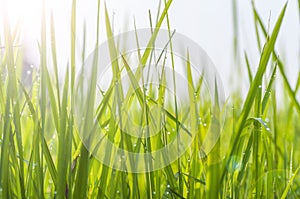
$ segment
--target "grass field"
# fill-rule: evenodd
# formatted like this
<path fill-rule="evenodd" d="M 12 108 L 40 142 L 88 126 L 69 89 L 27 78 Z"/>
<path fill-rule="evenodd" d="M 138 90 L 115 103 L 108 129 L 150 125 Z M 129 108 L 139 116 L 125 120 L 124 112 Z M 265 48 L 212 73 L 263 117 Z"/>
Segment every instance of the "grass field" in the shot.
<path fill-rule="evenodd" d="M 95 49 L 95 55 L 92 60 L 92 68 L 87 91 L 82 99 L 80 89 L 86 88 L 83 84 L 83 71 L 76 62 L 76 51 L 82 52 L 82 61 L 86 59 L 85 45 L 79 50 L 76 41 L 76 0 L 73 0 L 69 38 L 71 42 L 69 63 L 65 66 L 58 65 L 56 49 L 55 21 L 51 18 L 50 23 L 46 23 L 46 15 L 42 16 L 39 47 L 40 53 L 40 66 L 29 73 L 23 70 L 22 54 L 14 47 L 19 39 L 20 33 L 17 26 L 13 31 L 5 19 L 3 27 L 4 36 L 0 41 L 2 52 L 0 61 L 0 198 L 236 198 L 300 198 L 300 144 L 300 106 L 299 95 L 300 79 L 299 66 L 293 69 L 295 73 L 299 73 L 296 85 L 292 85 L 286 74 L 285 63 L 277 52 L 275 45 L 287 12 L 285 4 L 274 24 L 265 24 L 253 4 L 253 13 L 258 47 L 261 51 L 259 63 L 252 72 L 246 49 L 242 62 L 246 63 L 247 68 L 238 68 L 247 71 L 249 86 L 245 100 L 240 91 L 236 91 L 230 96 L 231 100 L 219 107 L 218 99 L 214 101 L 200 98 L 205 94 L 203 79 L 193 79 L 188 49 L 186 49 L 186 62 L 184 68 L 189 86 L 187 90 L 189 104 L 178 105 L 176 94 L 168 96 L 167 89 L 150 84 L 148 87 L 137 87 L 138 82 L 143 81 L 144 66 L 148 64 L 158 64 L 151 46 L 163 24 L 167 24 L 171 42 L 164 50 L 169 51 L 169 59 L 173 59 L 171 19 L 167 12 L 173 0 L 164 0 L 156 17 L 150 15 L 149 20 L 153 31 L 146 49 L 136 48 L 139 55 L 139 62 L 135 63 L 136 71 L 127 61 L 126 55 L 122 55 L 120 61 L 111 60 L 112 79 L 105 92 L 102 92 L 101 101 L 97 103 L 94 97 L 99 90 L 97 86 L 97 67 L 102 57 L 98 57 L 99 35 L 100 29 L 106 29 L 107 38 L 113 38 L 109 11 L 98 2 L 98 14 Z M 144 164 L 148 172 L 140 173 L 130 172 L 136 165 L 133 159 L 129 168 L 122 163 L 123 154 L 116 154 L 108 147 L 100 147 L 101 142 L 99 137 L 87 133 L 96 130 L 104 132 L 105 138 L 121 149 L 139 154 L 145 154 L 165 147 L 175 138 L 180 139 L 185 133 L 194 135 L 191 145 L 187 151 L 170 164 L 158 169 L 150 169 L 155 166 L 152 156 L 145 156 Z M 208 153 L 203 154 L 202 149 L 205 136 L 210 133 L 211 128 L 220 137 Z M 114 57 L 119 47 L 116 41 L 110 39 L 109 46 L 110 57 Z M 131 86 L 127 91 L 120 82 L 123 73 L 128 75 Z M 104 164 L 98 161 L 95 154 L 104 155 L 109 164 Z M 131 114 L 131 120 L 138 124 L 136 129 L 131 126 L 124 111 Z M 68 68 L 62 80 L 58 76 L 58 68 Z M 162 84 L 167 81 L 163 66 L 159 80 Z M 146 136 L 135 137 L 128 135 L 125 131 L 133 131 Z M 117 155 L 121 156 L 120 167 L 112 165 Z M 237 79 L 242 78 L 239 73 L 232 72 L 230 78 Z M 182 82 L 177 81 L 174 74 L 172 83 L 175 87 Z M 30 81 L 23 82 L 24 73 L 30 75 Z M 100 20 L 105 20 L 107 27 L 100 27 Z M 100 18 L 100 12 L 105 12 L 105 19 Z M 153 130 L 157 131 L 155 136 L 149 136 Z M 85 147 L 88 141 L 93 150 Z M 169 155 L 164 154 L 165 162 Z M 98 148 L 105 151 L 97 153 Z M 49 72 L 49 68 L 54 68 L 53 72 Z M 83 42 L 87 39 L 84 33 Z M 277 95 L 285 97 L 277 99 Z M 172 61 L 171 68 L 175 67 Z M 214 96 L 218 98 L 217 91 Z M 51 42 L 46 40 L 51 37 Z"/>

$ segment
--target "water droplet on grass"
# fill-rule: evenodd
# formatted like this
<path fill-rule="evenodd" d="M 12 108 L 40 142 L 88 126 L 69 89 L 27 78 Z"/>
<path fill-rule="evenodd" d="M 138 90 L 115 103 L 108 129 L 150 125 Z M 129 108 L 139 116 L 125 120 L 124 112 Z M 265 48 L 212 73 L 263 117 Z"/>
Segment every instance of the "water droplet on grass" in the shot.
<path fill-rule="evenodd" d="M 104 130 L 105 129 L 107 131 L 109 131 L 109 126 L 105 126 Z"/>

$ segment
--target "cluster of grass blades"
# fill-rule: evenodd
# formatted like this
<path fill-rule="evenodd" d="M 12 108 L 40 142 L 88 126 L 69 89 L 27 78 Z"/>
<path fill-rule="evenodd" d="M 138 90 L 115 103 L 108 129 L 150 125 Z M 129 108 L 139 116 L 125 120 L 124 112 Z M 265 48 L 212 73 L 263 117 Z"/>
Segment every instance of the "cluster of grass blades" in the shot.
<path fill-rule="evenodd" d="M 58 79 L 58 68 L 63 67 L 58 65 L 56 47 L 55 23 L 52 16 L 47 30 L 46 15 L 42 17 L 40 48 L 40 68 L 32 72 L 32 83 L 25 85 L 22 79 L 22 54 L 14 45 L 19 39 L 18 27 L 12 32 L 8 23 L 4 20 L 4 38 L 0 42 L 1 49 L 4 53 L 0 58 L 0 198 L 300 198 L 299 156 L 300 150 L 298 133 L 300 129 L 299 121 L 300 111 L 300 103 L 297 97 L 300 84 L 300 74 L 294 90 L 285 72 L 285 66 L 276 51 L 275 44 L 283 22 L 287 4 L 283 8 L 270 35 L 267 30 L 254 5 L 253 12 L 258 46 L 261 51 L 260 61 L 256 73 L 252 73 L 250 64 L 246 51 L 245 57 L 250 85 L 246 98 L 241 108 L 226 112 L 224 127 L 217 121 L 225 108 L 216 106 L 211 111 L 211 102 L 206 102 L 199 98 L 203 88 L 203 79 L 195 80 L 192 73 L 188 48 L 186 55 L 185 72 L 190 86 L 187 91 L 190 103 L 184 106 L 179 105 L 175 94 L 170 103 L 171 107 L 165 106 L 166 88 L 149 84 L 147 88 L 138 86 L 139 81 L 143 81 L 144 66 L 148 64 L 156 64 L 165 57 L 164 53 L 156 57 L 151 46 L 164 22 L 168 28 L 170 40 L 169 47 L 171 64 L 174 70 L 174 56 L 172 52 L 172 33 L 168 12 L 173 0 L 161 1 L 155 22 L 150 13 L 151 35 L 148 48 L 142 50 L 137 46 L 139 60 L 137 70 L 133 70 L 126 55 L 121 54 L 121 62 L 111 60 L 112 80 L 97 107 L 94 97 L 97 91 L 97 67 L 93 67 L 89 88 L 84 104 L 78 104 L 77 93 L 82 87 L 83 72 L 76 77 L 76 13 L 76 0 L 72 0 L 70 40 L 70 64 L 66 65 L 67 70 L 64 79 Z M 149 157 L 144 160 L 149 172 L 137 173 L 113 169 L 99 161 L 85 146 L 80 137 L 80 133 L 94 131 L 95 124 L 99 124 L 109 140 L 119 147 L 133 152 L 144 153 L 164 147 L 171 138 L 192 131 L 195 136 L 190 148 L 174 162 L 158 170 L 151 170 L 154 161 Z M 134 121 L 142 126 L 150 126 L 144 130 L 136 129 L 147 136 L 139 138 L 133 138 L 123 132 L 128 128 L 127 122 L 128 117 L 123 114 L 123 110 L 131 110 Z M 203 139 L 208 132 L 208 125 L 220 134 L 220 138 L 209 154 L 200 155 Z M 107 38 L 113 38 L 113 34 L 107 9 L 100 9 L 100 0 L 98 0 L 97 27 L 95 49 L 98 56 L 100 20 L 100 11 L 104 10 Z M 129 76 L 130 87 L 128 93 L 124 93 L 121 77 L 122 72 Z M 118 52 L 118 43 L 110 39 L 109 48 L 111 57 L 115 57 Z M 275 90 L 276 72 L 281 74 L 283 85 L 283 90 Z M 80 124 L 75 117 L 79 105 L 84 118 Z M 152 121 L 155 129 L 160 129 L 158 135 L 149 138 Z M 111 148 L 105 148 L 105 159 L 114 159 Z M 276 98 L 276 91 L 289 97 L 279 102 Z M 235 96 L 232 101 L 235 108 L 240 104 L 241 96 Z M 83 36 L 82 61 L 85 61 L 85 48 L 86 34 Z M 162 84 L 167 81 L 163 69 L 158 79 Z M 96 55 L 93 59 L 93 66 L 97 66 L 101 59 Z M 51 39 L 51 52 L 47 52 L 47 38 Z M 49 63 L 53 64 L 54 74 L 48 71 Z M 113 113 L 121 116 L 116 123 Z M 173 86 L 180 84 L 173 76 Z M 266 74 L 267 67 L 271 68 L 271 75 Z M 152 107 L 158 107 L 157 111 L 151 112 Z M 96 151 L 98 142 L 94 146 Z M 260 46 L 263 40 L 265 44 Z"/>

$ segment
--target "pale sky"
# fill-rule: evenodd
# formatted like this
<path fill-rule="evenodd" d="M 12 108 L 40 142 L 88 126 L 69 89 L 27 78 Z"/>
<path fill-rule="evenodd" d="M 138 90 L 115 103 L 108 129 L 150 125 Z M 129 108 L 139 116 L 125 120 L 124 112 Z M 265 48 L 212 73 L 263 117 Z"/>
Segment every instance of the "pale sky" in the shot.
<path fill-rule="evenodd" d="M 231 0 L 211 0 L 207 1 L 201 0 L 174 0 L 172 4 L 169 12 L 171 23 L 171 28 L 182 34 L 187 36 L 199 44 L 207 53 L 215 64 L 225 85 L 225 89 L 226 93 L 230 92 L 233 86 L 230 82 L 230 74 L 235 73 L 233 65 L 233 40 L 232 5 Z M 15 24 L 18 18 L 22 19 L 25 34 L 20 44 L 25 46 L 28 59 L 32 59 L 32 62 L 38 64 L 37 42 L 40 36 L 40 12 L 41 1 L 37 0 L 8 0 L 9 4 L 8 11 L 11 24 Z M 114 32 L 119 33 L 124 31 L 133 29 L 133 19 L 136 19 L 137 28 L 149 28 L 148 10 L 150 9 L 154 20 L 155 18 L 159 1 L 133 0 L 107 0 L 106 2 L 111 18 L 114 18 Z M 299 70 L 299 49 L 300 23 L 298 9 L 297 0 L 290 0 L 287 11 L 277 45 L 277 50 L 282 58 L 288 66 L 288 75 L 294 83 Z M 70 34 L 70 24 L 71 2 L 70 0 L 63 1 L 59 0 L 46 0 L 48 14 L 52 8 L 55 19 L 57 43 L 60 65 L 65 68 L 69 56 Z M 237 0 L 238 4 L 238 15 L 240 43 L 240 50 L 241 54 L 245 50 L 248 54 L 253 71 L 255 71 L 259 61 L 259 55 L 256 43 L 251 2 L 250 0 Z M 91 1 L 77 0 L 77 26 L 78 32 L 77 39 L 77 43 L 80 49 L 82 41 L 82 33 L 83 21 L 86 20 L 87 30 L 87 54 L 91 53 L 94 47 L 96 22 L 97 2 Z M 265 24 L 270 20 L 271 30 L 285 2 L 284 0 L 270 1 L 255 0 L 255 4 Z M 102 0 L 101 9 L 102 13 L 101 22 L 101 41 L 105 41 L 104 5 Z M 246 75 L 246 69 L 243 56 L 242 59 L 242 65 Z M 3 2 L 6 0 L 0 0 L 1 4 L 0 9 L 4 9 Z M 78 59 L 80 59 L 80 51 L 78 51 Z M 2 24 L 2 15 L 0 19 Z M 247 86 L 247 80 L 244 85 Z"/>

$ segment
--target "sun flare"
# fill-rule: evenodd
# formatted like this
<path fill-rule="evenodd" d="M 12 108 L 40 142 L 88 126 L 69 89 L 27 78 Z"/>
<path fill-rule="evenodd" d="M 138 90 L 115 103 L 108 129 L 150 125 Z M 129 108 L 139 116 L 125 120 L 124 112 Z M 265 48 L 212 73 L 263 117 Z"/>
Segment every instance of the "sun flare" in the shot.
<path fill-rule="evenodd" d="M 0 22 L 0 24 L 3 23 L 4 19 L 7 23 L 9 23 L 12 29 L 17 28 L 15 27 L 19 26 L 23 29 L 21 30 L 25 30 L 30 33 L 39 29 L 42 10 L 42 1 L 38 0 L 4 0 L 1 4 L 1 12 L 0 17 L 2 18 Z"/>

